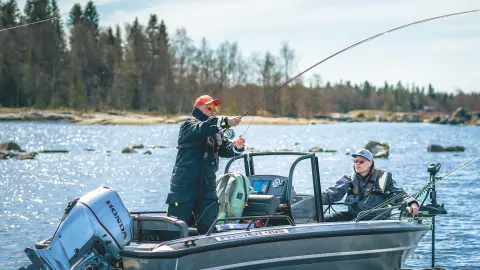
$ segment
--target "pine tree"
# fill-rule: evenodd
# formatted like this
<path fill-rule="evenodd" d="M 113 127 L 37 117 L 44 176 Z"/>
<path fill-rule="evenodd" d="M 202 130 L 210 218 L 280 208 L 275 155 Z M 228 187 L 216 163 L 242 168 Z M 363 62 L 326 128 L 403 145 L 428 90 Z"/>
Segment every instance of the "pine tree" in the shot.
<path fill-rule="evenodd" d="M 162 21 L 161 19 L 160 28 L 160 32 L 163 37 L 163 39 L 164 43 L 167 48 L 169 47 L 169 40 L 166 26 L 163 19 Z"/>
<path fill-rule="evenodd" d="M 67 25 L 71 27 L 81 22 L 83 16 L 83 12 L 82 8 L 80 4 L 74 4 L 74 5 L 71 10 L 69 15 L 69 19 Z"/>
<path fill-rule="evenodd" d="M 83 12 L 83 17 L 88 28 L 94 32 L 94 36 L 98 34 L 99 24 L 99 20 L 100 18 L 98 13 L 96 7 L 92 1 L 89 1 L 85 7 L 84 14 Z"/>
<path fill-rule="evenodd" d="M 18 107 L 23 105 L 22 98 L 22 86 L 20 80 L 21 73 L 20 70 L 21 55 L 17 46 L 21 36 L 18 32 L 4 31 L 0 33 L 0 105 Z M 20 15 L 17 5 L 16 0 L 10 0 L 5 3 L 0 3 L 0 29 L 11 27 L 18 24 Z"/>

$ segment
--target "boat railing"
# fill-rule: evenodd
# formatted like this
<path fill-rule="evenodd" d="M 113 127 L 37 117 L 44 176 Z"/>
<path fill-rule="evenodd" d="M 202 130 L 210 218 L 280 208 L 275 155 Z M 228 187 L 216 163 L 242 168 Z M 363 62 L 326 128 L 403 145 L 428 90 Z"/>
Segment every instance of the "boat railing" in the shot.
<path fill-rule="evenodd" d="M 245 231 L 251 231 L 249 230 L 255 226 L 253 226 L 256 220 L 266 220 L 266 223 L 268 223 L 270 219 L 278 219 L 276 220 L 282 219 L 287 220 L 291 226 L 295 226 L 295 223 L 289 216 L 285 215 L 268 215 L 266 216 L 259 216 L 239 217 L 235 217 L 216 219 L 207 232 L 206 235 L 207 236 L 211 235 L 218 222 L 225 221 L 239 221 L 250 220 L 250 222 L 247 227 L 246 225 Z"/>

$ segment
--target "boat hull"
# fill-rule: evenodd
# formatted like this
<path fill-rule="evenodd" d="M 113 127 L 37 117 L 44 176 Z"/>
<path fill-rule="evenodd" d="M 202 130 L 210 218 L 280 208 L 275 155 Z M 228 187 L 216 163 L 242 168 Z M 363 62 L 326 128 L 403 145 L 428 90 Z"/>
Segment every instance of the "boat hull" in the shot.
<path fill-rule="evenodd" d="M 330 223 L 277 227 L 273 229 L 266 228 L 259 230 L 231 232 L 203 237 L 187 238 L 180 241 L 173 241 L 153 249 L 140 251 L 140 246 L 127 248 L 123 254 L 124 268 L 132 270 L 159 269 L 175 269 L 179 270 L 194 269 L 328 269 L 336 270 L 354 269 L 400 269 L 409 255 L 415 248 L 430 227 L 427 225 L 404 221 L 371 221 L 354 223 Z M 184 243 L 188 240 L 194 240 L 195 246 L 190 242 Z"/>

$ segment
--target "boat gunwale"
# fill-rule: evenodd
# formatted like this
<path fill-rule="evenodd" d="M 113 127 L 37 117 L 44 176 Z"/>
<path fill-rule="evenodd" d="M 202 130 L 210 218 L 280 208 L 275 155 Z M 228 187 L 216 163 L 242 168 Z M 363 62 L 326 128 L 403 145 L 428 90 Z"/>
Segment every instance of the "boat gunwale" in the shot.
<path fill-rule="evenodd" d="M 325 225 L 335 225 L 336 229 L 330 230 L 310 231 L 270 235 L 269 236 L 249 237 L 239 239 L 223 241 L 216 240 L 216 244 L 208 243 L 204 245 L 192 245 L 184 246 L 184 248 L 170 251 L 153 251 L 155 250 L 147 251 L 121 250 L 120 255 L 123 257 L 143 259 L 175 259 L 197 253 L 201 253 L 226 248 L 232 248 L 251 245 L 269 243 L 296 240 L 350 236 L 374 235 L 381 234 L 398 233 L 422 231 L 426 231 L 430 230 L 430 225 L 417 223 L 413 224 L 409 222 L 411 226 L 397 226 L 379 227 L 386 223 L 390 225 L 391 222 L 381 221 L 375 222 L 376 227 L 361 226 L 357 225 L 367 225 L 367 223 L 371 225 L 371 221 L 349 223 L 308 224 L 298 224 L 295 226 L 279 226 L 263 228 L 259 230 L 239 231 L 224 233 L 218 233 L 207 236 L 196 236 L 188 237 L 166 242 L 159 244 L 156 248 L 163 246 L 168 246 L 182 244 L 193 241 L 215 239 L 213 238 L 224 236 L 230 236 L 247 233 L 276 230 L 294 230 L 300 228 Z M 404 224 L 409 221 L 400 221 L 396 220 L 393 225 Z M 354 225 L 356 228 L 352 228 L 348 225 Z M 338 225 L 342 225 L 339 230 Z"/>

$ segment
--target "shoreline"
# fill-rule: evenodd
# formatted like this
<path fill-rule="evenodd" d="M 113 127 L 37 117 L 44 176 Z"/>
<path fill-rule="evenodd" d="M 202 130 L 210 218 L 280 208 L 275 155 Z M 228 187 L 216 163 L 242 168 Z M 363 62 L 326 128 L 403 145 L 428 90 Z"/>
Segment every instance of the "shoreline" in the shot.
<path fill-rule="evenodd" d="M 358 110 L 347 113 L 333 113 L 318 115 L 313 118 L 302 118 L 267 116 L 247 116 L 243 117 L 243 123 L 250 123 L 254 117 L 252 124 L 271 125 L 304 125 L 331 124 L 343 122 L 353 123 L 361 122 L 424 123 L 458 125 L 480 125 L 480 113 L 476 112 L 477 113 L 467 114 L 463 108 L 458 108 L 456 111 L 450 114 L 435 112 L 391 112 L 376 110 Z M 44 122 L 69 122 L 73 124 L 88 125 L 140 125 L 163 124 L 178 124 L 191 116 L 188 115 L 161 115 L 157 113 L 110 110 L 105 112 L 81 111 L 61 109 L 55 110 L 43 110 L 28 108 L 0 108 L 0 122 L 17 121 Z"/>

